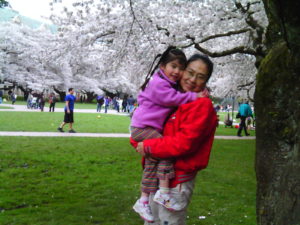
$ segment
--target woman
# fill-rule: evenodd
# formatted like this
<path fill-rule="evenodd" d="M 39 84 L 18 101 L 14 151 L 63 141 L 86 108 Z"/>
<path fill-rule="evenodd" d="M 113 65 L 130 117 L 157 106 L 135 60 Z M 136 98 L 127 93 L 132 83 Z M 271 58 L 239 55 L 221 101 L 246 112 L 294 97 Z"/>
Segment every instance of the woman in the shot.
<path fill-rule="evenodd" d="M 131 140 L 132 144 L 137 147 L 137 151 L 144 157 L 150 156 L 155 158 L 166 159 L 174 159 L 175 178 L 170 181 L 171 193 L 184 208 L 182 211 L 170 211 L 160 205 L 153 202 L 153 193 L 150 197 L 150 205 L 155 222 L 150 224 L 159 225 L 163 224 L 174 225 L 184 225 L 187 211 L 187 207 L 190 201 L 194 187 L 195 178 L 198 171 L 205 168 L 207 166 L 217 124 L 217 117 L 210 98 L 200 98 L 192 102 L 180 106 L 175 113 L 171 115 L 164 128 L 164 138 L 150 139 L 137 143 Z M 180 83 L 182 91 L 188 91 L 199 92 L 204 89 L 213 71 L 213 64 L 208 57 L 197 54 L 192 56 L 189 60 Z"/>

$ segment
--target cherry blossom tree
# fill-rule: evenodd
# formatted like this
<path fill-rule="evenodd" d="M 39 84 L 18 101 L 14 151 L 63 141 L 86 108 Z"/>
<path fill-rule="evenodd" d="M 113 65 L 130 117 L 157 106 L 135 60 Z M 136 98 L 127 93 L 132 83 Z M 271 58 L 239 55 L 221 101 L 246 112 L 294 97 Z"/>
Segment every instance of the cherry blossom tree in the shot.
<path fill-rule="evenodd" d="M 223 0 L 217 1 L 145 1 L 141 0 L 133 1 L 110 1 L 83 1 L 75 2 L 72 9 L 64 9 L 68 21 L 61 20 L 61 16 L 55 17 L 55 24 L 69 26 L 70 22 L 82 30 L 88 25 L 90 34 L 95 34 L 94 25 L 100 30 L 107 30 L 109 25 L 113 34 L 111 34 L 110 57 L 102 56 L 102 60 L 106 61 L 109 65 L 105 64 L 107 72 L 112 71 L 118 71 L 118 77 L 124 71 L 132 70 L 136 72 L 123 75 L 137 87 L 141 84 L 155 55 L 161 52 L 169 45 L 175 45 L 184 49 L 189 55 L 197 50 L 212 57 L 216 57 L 216 73 L 210 84 L 213 88 L 215 96 L 225 96 L 233 92 L 244 97 L 252 98 L 254 92 L 256 68 L 254 63 L 259 64 L 259 58 L 265 56 L 263 43 L 265 28 L 267 24 L 267 19 L 263 9 L 262 1 L 227 1 Z"/>
<path fill-rule="evenodd" d="M 132 94 L 136 94 L 156 54 L 161 53 L 169 45 L 174 45 L 183 49 L 188 56 L 199 51 L 212 57 L 216 65 L 215 73 L 209 85 L 213 88 L 213 95 L 223 97 L 233 93 L 238 96 L 252 98 L 254 92 L 256 67 L 259 63 L 259 59 L 264 56 L 264 34 L 267 21 L 261 1 L 228 1 L 224 0 L 214 1 L 210 0 L 196 1 L 171 0 L 161 1 L 129 0 L 125 1 L 121 0 L 91 0 L 87 1 L 75 1 L 72 6 L 67 7 L 58 1 L 54 1 L 51 5 L 54 13 L 50 18 L 57 28 L 57 33 L 44 35 L 41 31 L 23 33 L 24 27 L 15 25 L 14 32 L 23 35 L 24 44 L 28 38 L 34 40 L 36 44 L 27 45 L 13 44 L 15 55 L 14 59 L 10 53 L 10 60 L 17 60 L 18 64 L 12 61 L 6 65 L 6 71 L 10 71 L 10 80 L 14 80 L 31 88 L 53 88 L 58 92 L 64 92 L 70 85 L 93 96 L 93 95 L 107 91 L 114 93 L 124 92 Z M 12 73 L 15 69 L 22 70 L 23 78 Z M 10 31 L 11 41 L 16 42 L 14 33 Z M 35 38 L 30 36 L 35 34 Z"/>
<path fill-rule="evenodd" d="M 51 32 L 44 27 L 34 30 L 21 24 L 17 17 L 12 23 L 1 23 L 0 35 L 1 37 L 0 46 L 2 58 L 0 64 L 0 68 L 2 80 L 10 81 L 26 92 L 31 90 L 42 91 L 49 88 L 57 83 L 57 75 L 47 68 L 47 58 L 46 47 L 53 39 Z"/>

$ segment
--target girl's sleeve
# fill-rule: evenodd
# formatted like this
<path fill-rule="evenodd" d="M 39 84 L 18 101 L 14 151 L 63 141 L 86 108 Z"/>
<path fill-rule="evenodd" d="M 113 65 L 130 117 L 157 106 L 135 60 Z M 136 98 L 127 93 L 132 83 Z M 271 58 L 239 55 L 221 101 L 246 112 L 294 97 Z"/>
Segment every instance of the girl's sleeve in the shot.
<path fill-rule="evenodd" d="M 197 94 L 193 92 L 190 92 L 182 93 L 178 91 L 171 86 L 171 84 L 166 81 L 156 81 L 158 82 L 153 82 L 153 83 L 149 88 L 149 96 L 150 100 L 156 104 L 168 107 L 176 107 L 182 104 L 184 104 L 193 101 L 197 99 Z"/>
<path fill-rule="evenodd" d="M 196 100 L 202 102 L 199 104 L 195 104 L 190 107 L 185 109 L 186 111 L 182 115 L 186 116 L 180 121 L 180 125 L 178 130 L 174 136 L 165 136 L 161 138 L 144 140 L 144 151 L 154 157 L 162 158 L 171 158 L 178 157 L 190 154 L 199 149 L 199 145 L 203 142 L 207 141 L 207 139 L 212 137 L 216 128 L 217 122 L 216 116 L 210 101 L 208 98 L 201 98 L 201 100 Z"/>

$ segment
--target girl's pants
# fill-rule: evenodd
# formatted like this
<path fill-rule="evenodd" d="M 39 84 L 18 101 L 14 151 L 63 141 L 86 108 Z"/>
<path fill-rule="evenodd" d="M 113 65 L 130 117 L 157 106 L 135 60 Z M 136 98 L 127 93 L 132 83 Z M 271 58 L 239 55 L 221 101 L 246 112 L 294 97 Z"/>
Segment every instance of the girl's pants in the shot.
<path fill-rule="evenodd" d="M 158 188 L 158 179 L 162 179 L 163 180 L 168 179 L 172 179 L 175 175 L 172 162 L 169 160 L 162 160 L 151 158 L 145 158 L 145 161 L 143 175 L 141 185 L 141 191 L 145 193 L 155 193 Z M 162 135 L 156 130 L 150 127 L 142 128 L 131 127 L 131 136 L 135 141 L 140 142 L 147 139 L 158 138 L 162 137 Z"/>

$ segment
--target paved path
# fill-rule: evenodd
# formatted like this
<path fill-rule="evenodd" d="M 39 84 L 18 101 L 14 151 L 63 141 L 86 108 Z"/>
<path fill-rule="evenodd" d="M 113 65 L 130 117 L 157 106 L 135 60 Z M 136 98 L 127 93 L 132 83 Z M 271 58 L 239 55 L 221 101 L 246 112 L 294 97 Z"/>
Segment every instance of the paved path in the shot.
<path fill-rule="evenodd" d="M 122 137 L 129 138 L 131 134 L 125 133 L 70 133 L 64 132 L 66 133 L 56 132 L 25 132 L 19 131 L 15 132 L 11 131 L 0 131 L 0 136 L 21 136 L 40 137 L 110 137 L 117 138 Z M 255 139 L 255 137 L 251 136 L 246 137 L 228 136 L 215 136 L 215 139 L 233 139 L 237 140 L 246 139 Z"/>

